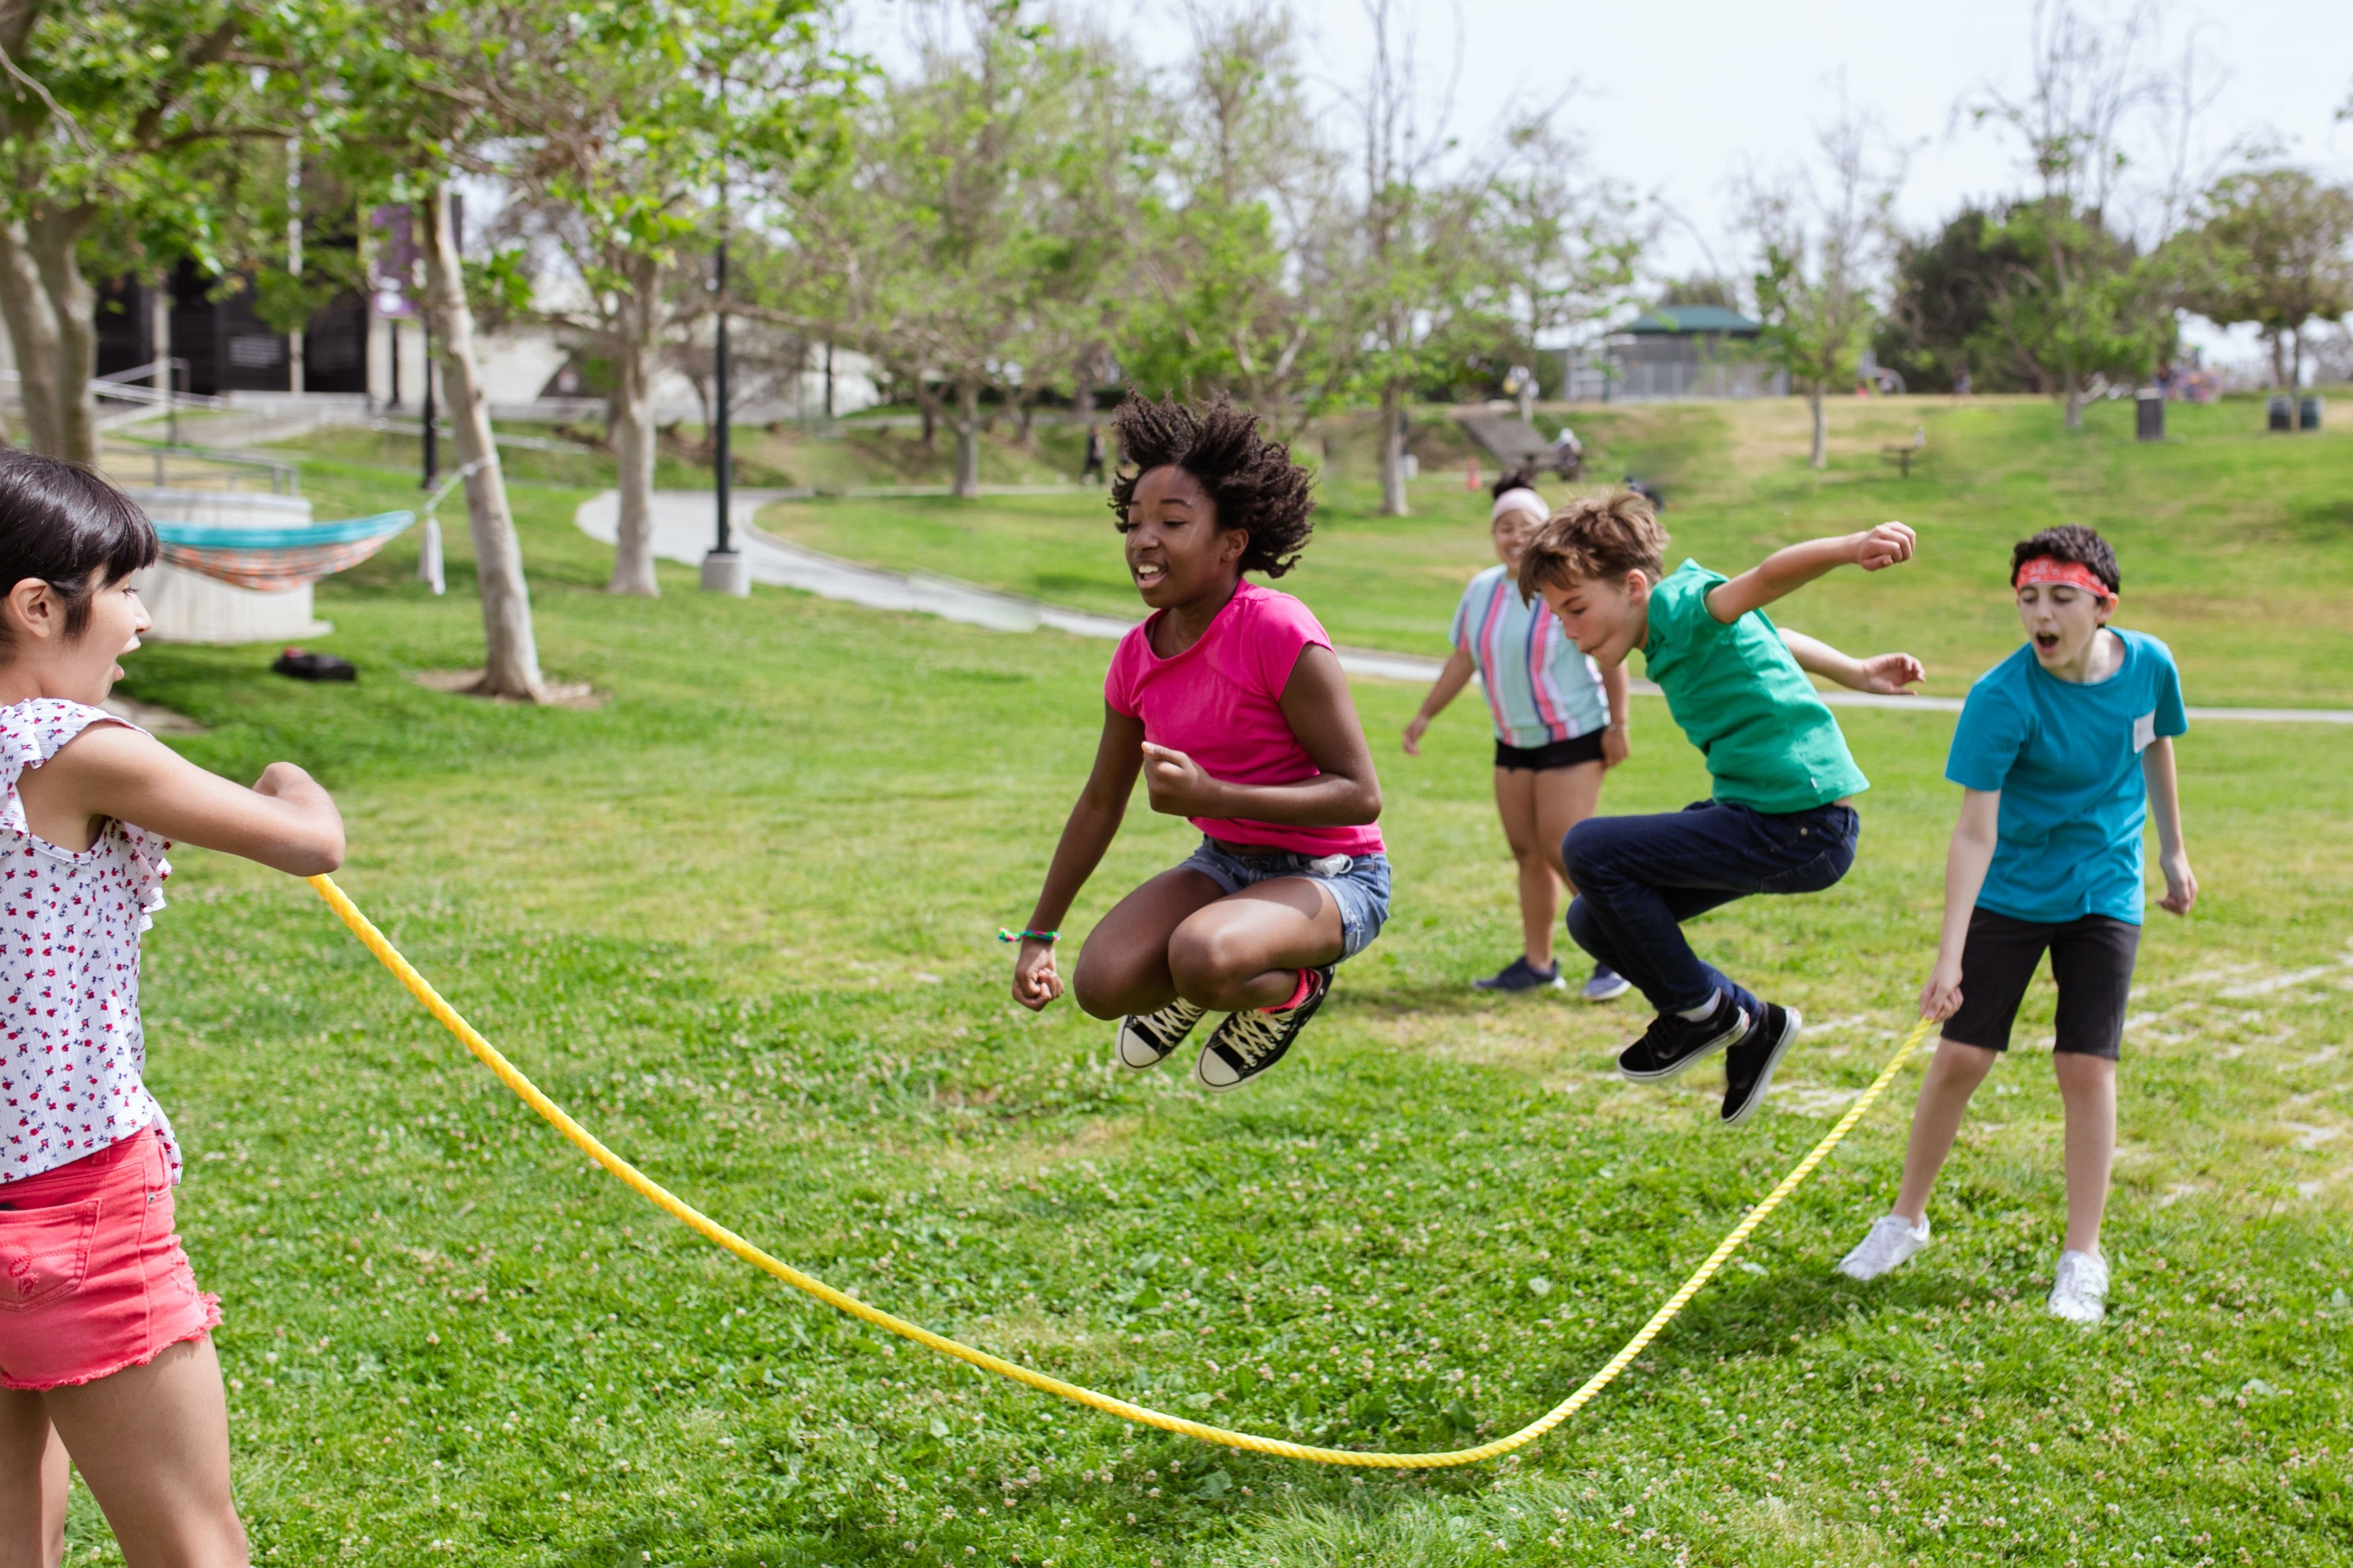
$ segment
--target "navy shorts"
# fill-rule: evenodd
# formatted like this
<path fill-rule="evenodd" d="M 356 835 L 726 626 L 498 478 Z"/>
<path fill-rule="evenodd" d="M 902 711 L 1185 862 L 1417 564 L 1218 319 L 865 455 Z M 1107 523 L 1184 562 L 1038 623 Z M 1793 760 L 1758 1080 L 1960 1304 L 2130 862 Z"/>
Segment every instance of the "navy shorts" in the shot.
<path fill-rule="evenodd" d="M 1316 881 L 1334 898 L 1343 924 L 1342 962 L 1362 951 L 1375 940 L 1388 916 L 1391 884 L 1390 866 L 1384 853 L 1330 857 L 1330 861 L 1345 861 L 1345 866 L 1327 866 L 1316 857 L 1280 849 L 1262 855 L 1239 855 L 1221 842 L 1206 837 L 1201 845 L 1179 868 L 1202 872 L 1228 896 L 1249 885 L 1293 876 Z"/>

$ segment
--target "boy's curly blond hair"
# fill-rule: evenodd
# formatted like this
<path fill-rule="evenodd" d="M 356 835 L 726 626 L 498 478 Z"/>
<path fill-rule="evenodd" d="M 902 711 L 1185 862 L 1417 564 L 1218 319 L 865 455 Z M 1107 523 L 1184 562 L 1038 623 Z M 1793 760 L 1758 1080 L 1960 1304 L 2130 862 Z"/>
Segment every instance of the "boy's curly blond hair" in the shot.
<path fill-rule="evenodd" d="M 1654 584 L 1664 575 L 1663 556 L 1670 536 L 1657 521 L 1651 499 L 1622 487 L 1605 494 L 1571 500 L 1553 513 L 1530 540 L 1519 566 L 1518 582 L 1524 600 L 1533 600 L 1543 586 L 1561 587 L 1576 581 L 1621 578 L 1638 569 Z"/>

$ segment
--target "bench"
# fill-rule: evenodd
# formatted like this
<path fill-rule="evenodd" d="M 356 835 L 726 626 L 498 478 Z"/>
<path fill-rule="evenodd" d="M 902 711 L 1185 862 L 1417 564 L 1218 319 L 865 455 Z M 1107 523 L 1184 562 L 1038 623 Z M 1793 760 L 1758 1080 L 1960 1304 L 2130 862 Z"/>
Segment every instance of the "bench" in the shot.
<path fill-rule="evenodd" d="M 1925 426 L 1915 429 L 1915 438 L 1908 442 L 1883 445 L 1881 449 L 1883 460 L 1896 464 L 1899 468 L 1901 478 L 1908 479 L 1910 465 L 1915 458 L 1925 455 L 1926 442 Z"/>

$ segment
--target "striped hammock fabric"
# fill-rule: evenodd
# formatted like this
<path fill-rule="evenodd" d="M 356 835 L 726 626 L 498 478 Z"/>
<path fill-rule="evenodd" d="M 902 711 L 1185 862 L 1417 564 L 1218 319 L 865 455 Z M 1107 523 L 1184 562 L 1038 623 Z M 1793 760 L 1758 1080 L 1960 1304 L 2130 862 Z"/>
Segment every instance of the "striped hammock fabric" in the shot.
<path fill-rule="evenodd" d="M 416 513 L 403 510 L 338 521 L 286 528 L 251 528 L 159 521 L 154 522 L 164 562 L 223 583 L 261 592 L 285 592 L 306 586 L 366 560 L 415 521 Z"/>

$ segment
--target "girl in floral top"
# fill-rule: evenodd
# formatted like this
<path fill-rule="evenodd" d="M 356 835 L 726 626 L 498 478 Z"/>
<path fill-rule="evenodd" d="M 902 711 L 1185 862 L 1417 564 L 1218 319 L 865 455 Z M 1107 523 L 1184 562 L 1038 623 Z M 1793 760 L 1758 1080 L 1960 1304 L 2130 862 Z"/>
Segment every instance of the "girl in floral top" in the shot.
<path fill-rule="evenodd" d="M 344 847 L 340 816 L 327 794 L 292 763 L 274 763 L 250 790 L 202 770 L 100 707 L 149 621 L 131 582 L 159 552 L 154 530 L 134 504 L 101 479 L 70 464 L 0 451 L 0 1561 L 56 1563 L 62 1557 L 69 1456 L 106 1516 L 128 1561 L 241 1565 L 247 1550 L 231 1494 L 225 1394 L 208 1331 L 220 1321 L 216 1299 L 200 1292 L 174 1231 L 173 1190 L 183 1162 L 168 1121 L 143 1083 L 143 1037 L 139 1011 L 140 936 L 162 905 L 169 840 L 185 840 L 304 876 L 333 869 Z"/>

